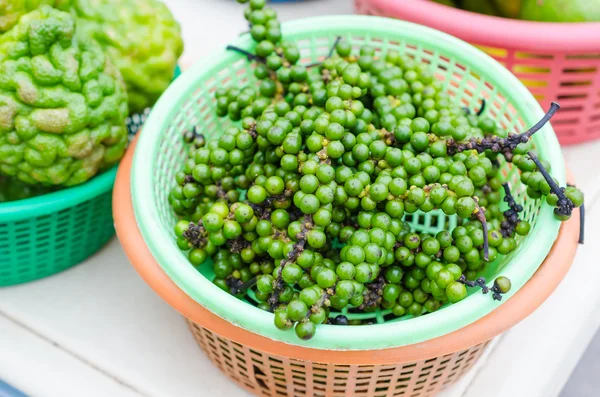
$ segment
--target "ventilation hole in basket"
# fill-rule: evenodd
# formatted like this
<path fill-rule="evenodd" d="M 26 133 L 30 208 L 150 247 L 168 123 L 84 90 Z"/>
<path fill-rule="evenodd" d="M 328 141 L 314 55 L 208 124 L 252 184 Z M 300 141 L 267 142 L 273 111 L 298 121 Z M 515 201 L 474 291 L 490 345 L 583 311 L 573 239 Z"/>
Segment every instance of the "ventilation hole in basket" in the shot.
<path fill-rule="evenodd" d="M 237 355 L 243 356 L 244 354 L 245 353 L 241 350 L 239 345 L 234 343 L 233 346 L 234 353 L 235 352 L 239 354 Z M 240 359 L 243 361 L 245 361 L 245 359 Z"/>
<path fill-rule="evenodd" d="M 537 74 L 541 73 L 543 74 L 550 73 L 551 69 L 547 67 L 543 67 L 539 65 L 526 65 L 522 64 L 524 65 L 515 65 L 512 67 L 512 71 L 516 74 Z"/>
<path fill-rule="evenodd" d="M 567 130 L 563 127 L 561 128 L 560 129 L 560 135 L 571 136 L 573 136 L 577 134 L 578 132 L 578 130 L 573 130 L 567 129 Z M 589 130 L 588 131 L 589 133 Z"/>
<path fill-rule="evenodd" d="M 537 80 L 520 78 L 521 81 L 526 87 L 531 88 L 543 88 L 548 86 L 548 82 L 544 80 Z"/>
<path fill-rule="evenodd" d="M 265 383 L 261 377 L 266 377 L 266 375 L 261 369 L 256 366 L 253 366 L 253 372 L 256 374 L 255 379 L 258 385 L 263 389 L 267 389 L 269 388 L 267 384 Z"/>
<path fill-rule="evenodd" d="M 590 86 L 592 85 L 592 81 L 586 80 L 588 81 L 564 81 L 560 82 L 560 86 L 563 87 L 579 87 Z"/>
<path fill-rule="evenodd" d="M 557 98 L 559 100 L 580 99 L 584 99 L 587 98 L 588 95 L 586 93 L 583 93 L 579 94 L 568 94 L 558 95 Z"/>
<path fill-rule="evenodd" d="M 580 105 L 582 106 L 573 106 L 561 107 L 560 111 L 561 113 L 574 112 L 579 112 L 584 110 L 584 106 Z"/>
<path fill-rule="evenodd" d="M 566 55 L 566 59 L 586 59 L 584 60 L 593 59 L 600 59 L 600 53 L 587 53 L 585 54 L 580 54 Z"/>
<path fill-rule="evenodd" d="M 282 361 L 273 357 L 269 357 L 269 361 L 275 362 L 280 364 L 284 363 Z M 270 365 L 273 367 L 274 367 L 274 365 Z M 277 367 L 280 368 L 282 367 Z"/>
<path fill-rule="evenodd" d="M 30 244 L 30 242 L 27 234 L 23 234 L 21 235 L 17 235 L 15 236 L 17 240 L 16 246 L 18 247 L 22 247 Z"/>
<path fill-rule="evenodd" d="M 27 267 L 17 268 L 16 273 L 20 276 L 21 276 L 26 273 L 30 271 L 31 269 Z"/>
<path fill-rule="evenodd" d="M 567 118 L 569 119 L 564 118 L 562 119 L 557 119 L 552 121 L 552 124 L 555 126 L 568 125 L 578 123 L 579 119 L 575 118 Z"/>
<path fill-rule="evenodd" d="M 572 67 L 568 67 L 570 68 L 565 68 L 563 69 L 563 73 L 568 74 L 577 74 L 590 73 L 594 73 L 598 70 L 597 69 L 596 67 L 577 67 L 579 68 Z"/>
<path fill-rule="evenodd" d="M 392 321 L 397 319 L 399 318 L 392 313 L 389 313 L 383 317 L 384 321 L 385 322 Z"/>
<path fill-rule="evenodd" d="M 598 115 L 594 115 L 590 117 L 590 121 L 595 122 L 595 121 L 599 121 L 600 119 L 600 114 L 596 114 Z"/>
<path fill-rule="evenodd" d="M 550 60 L 555 58 L 552 54 L 544 54 L 536 53 L 522 52 L 519 51 L 515 52 L 515 58 L 518 59 L 539 59 Z"/>

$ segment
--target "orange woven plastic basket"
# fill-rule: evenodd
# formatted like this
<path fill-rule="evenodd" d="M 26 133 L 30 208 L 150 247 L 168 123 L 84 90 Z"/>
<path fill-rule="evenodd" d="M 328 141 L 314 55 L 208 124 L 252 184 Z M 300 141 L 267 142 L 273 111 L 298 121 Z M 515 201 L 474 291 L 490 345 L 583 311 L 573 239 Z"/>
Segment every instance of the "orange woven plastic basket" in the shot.
<path fill-rule="evenodd" d="M 546 110 L 552 101 L 560 103 L 562 108 L 552 120 L 552 125 L 561 144 L 574 144 L 600 138 L 600 22 L 576 23 L 545 23 L 517 20 L 484 15 L 458 9 L 425 0 L 355 0 L 355 7 L 358 13 L 395 18 L 420 24 L 440 30 L 464 40 L 482 49 L 514 73 L 528 88 Z"/>
<path fill-rule="evenodd" d="M 290 345 L 264 337 L 233 325 L 204 308 L 178 288 L 162 270 L 148 250 L 136 224 L 131 200 L 130 176 L 134 144 L 120 164 L 113 196 L 115 225 L 119 239 L 130 261 L 144 280 L 168 303 L 185 317 L 198 344 L 216 366 L 240 386 L 257 395 L 266 396 L 389 397 L 393 396 L 416 397 L 431 397 L 455 382 L 478 361 L 491 339 L 513 326 L 533 312 L 553 291 L 569 269 L 576 251 L 579 229 L 578 212 L 562 226 L 559 236 L 547 258 L 529 282 L 504 304 L 488 315 L 458 331 L 418 344 L 394 348 L 366 351 L 325 350 Z"/>

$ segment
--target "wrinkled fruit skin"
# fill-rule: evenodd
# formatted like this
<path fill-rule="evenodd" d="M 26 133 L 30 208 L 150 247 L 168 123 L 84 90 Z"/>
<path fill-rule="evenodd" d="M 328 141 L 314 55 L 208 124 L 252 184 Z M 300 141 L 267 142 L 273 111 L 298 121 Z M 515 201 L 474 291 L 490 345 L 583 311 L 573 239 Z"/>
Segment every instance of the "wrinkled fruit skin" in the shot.
<path fill-rule="evenodd" d="M 79 19 L 80 26 L 100 43 L 119 69 L 125 80 L 128 92 L 130 113 L 141 113 L 144 109 L 152 106 L 169 85 L 173 77 L 177 61 L 183 50 L 180 28 L 167 7 L 162 2 L 155 0 L 72 0 L 71 11 L 75 13 Z"/>
<path fill-rule="evenodd" d="M 43 5 L 47 5 L 59 7 L 63 7 L 67 6 L 70 0 L 0 0 L 0 33 L 3 33 L 11 29 L 19 20 L 21 16 Z"/>
<path fill-rule="evenodd" d="M 14 28 L 0 37 L 0 173 L 17 178 L 27 183 L 36 184 L 71 186 L 87 181 L 99 171 L 116 163 L 123 156 L 127 142 L 127 132 L 125 122 L 128 112 L 126 91 L 118 70 L 113 66 L 97 44 L 75 37 L 75 19 L 69 14 L 47 6 L 43 6 L 37 10 L 25 15 Z"/>

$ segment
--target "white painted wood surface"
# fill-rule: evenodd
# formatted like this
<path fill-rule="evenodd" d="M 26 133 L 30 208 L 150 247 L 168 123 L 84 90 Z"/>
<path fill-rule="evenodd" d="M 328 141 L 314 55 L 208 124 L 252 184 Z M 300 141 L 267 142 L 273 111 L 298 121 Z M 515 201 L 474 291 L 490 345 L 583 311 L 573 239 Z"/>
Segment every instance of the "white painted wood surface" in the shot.
<path fill-rule="evenodd" d="M 181 397 L 226 395 L 230 397 L 249 396 L 220 373 L 197 348 L 181 317 L 146 286 L 127 261 L 118 242 L 114 238 L 104 249 L 84 263 L 57 276 L 22 286 L 0 289 L 0 377 L 33 397 L 107 396 L 116 397 L 146 396 Z M 573 268 L 554 294 L 538 311 L 496 341 L 485 358 L 458 384 L 444 393 L 442 397 L 543 397 L 556 397 L 600 323 L 600 316 L 594 313 L 600 304 L 600 244 L 600 211 L 595 209 L 600 187 L 600 176 L 595 161 L 600 155 L 600 142 L 565 149 L 565 156 L 586 196 L 588 214 L 587 245 L 580 249 Z M 186 47 L 181 63 L 188 65 L 220 48 L 235 37 L 244 25 L 239 6 L 232 0 L 166 0 L 182 26 Z M 281 16 L 285 20 L 314 15 L 352 13 L 352 0 L 313 0 L 302 3 L 276 5 Z"/>

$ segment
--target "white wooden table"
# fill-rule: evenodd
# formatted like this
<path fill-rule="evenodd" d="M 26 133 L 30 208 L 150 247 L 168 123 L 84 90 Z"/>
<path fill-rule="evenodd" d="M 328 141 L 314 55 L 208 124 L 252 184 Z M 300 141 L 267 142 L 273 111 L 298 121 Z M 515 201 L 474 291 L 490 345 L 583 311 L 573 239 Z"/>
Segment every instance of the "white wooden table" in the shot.
<path fill-rule="evenodd" d="M 180 397 L 225 395 L 231 397 L 248 395 L 225 378 L 198 349 L 182 318 L 147 287 L 129 264 L 118 242 L 114 238 L 104 249 L 84 263 L 54 277 L 21 286 L 0 289 L 0 378 L 31 396 L 55 397 L 128 397 L 133 396 Z M 444 393 L 444 397 L 552 397 L 557 396 L 588 343 L 600 325 L 600 316 L 594 314 L 600 303 L 600 243 L 600 210 L 595 209 L 600 189 L 600 177 L 596 161 L 600 156 L 600 142 L 565 149 L 565 156 L 586 196 L 587 216 L 587 245 L 580 248 L 571 271 L 550 299 L 530 317 L 496 340 L 486 357 L 458 384 Z M 167 0 L 168 4 L 182 25 L 186 48 L 182 63 L 190 64 L 232 40 L 244 25 L 239 6 L 232 0 Z M 315 0 L 296 4 L 282 4 L 277 7 L 283 20 L 321 14 L 352 13 L 352 0 Z"/>

